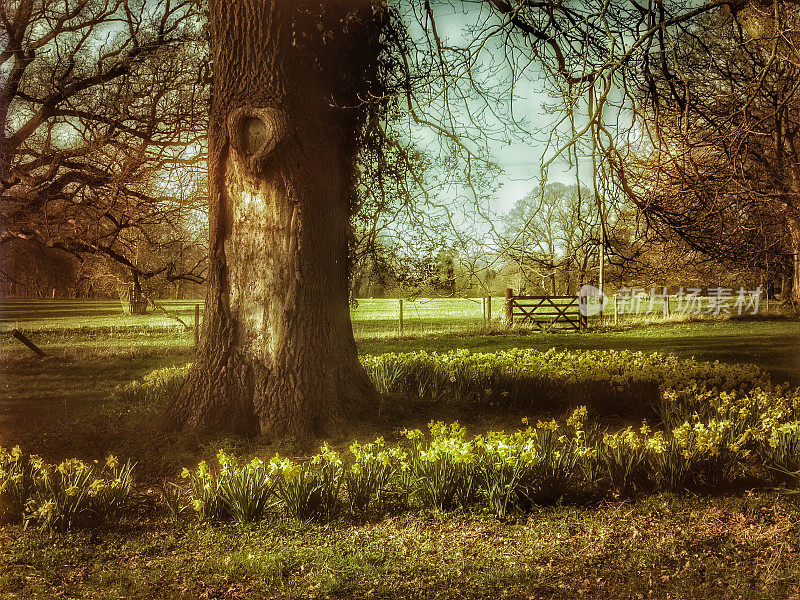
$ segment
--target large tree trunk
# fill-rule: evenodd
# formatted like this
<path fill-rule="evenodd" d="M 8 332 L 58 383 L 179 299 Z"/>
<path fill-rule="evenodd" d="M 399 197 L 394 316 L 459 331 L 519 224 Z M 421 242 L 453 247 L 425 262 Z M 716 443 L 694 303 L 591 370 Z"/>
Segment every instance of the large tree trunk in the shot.
<path fill-rule="evenodd" d="M 792 304 L 796 307 L 800 307 L 800 215 L 790 211 L 787 221 L 790 237 L 790 249 L 793 254 L 793 267 L 791 281 L 791 293 L 789 297 Z"/>
<path fill-rule="evenodd" d="M 378 55 L 376 29 L 379 18 L 368 0 L 211 0 L 210 5 L 214 67 L 214 84 L 209 136 L 210 246 L 209 286 L 202 336 L 194 364 L 169 416 L 176 428 L 202 428 L 279 436 L 318 437 L 341 431 L 346 422 L 373 412 L 377 396 L 358 359 L 348 305 L 348 233 L 358 135 L 365 115 L 362 98 L 367 98 Z"/>

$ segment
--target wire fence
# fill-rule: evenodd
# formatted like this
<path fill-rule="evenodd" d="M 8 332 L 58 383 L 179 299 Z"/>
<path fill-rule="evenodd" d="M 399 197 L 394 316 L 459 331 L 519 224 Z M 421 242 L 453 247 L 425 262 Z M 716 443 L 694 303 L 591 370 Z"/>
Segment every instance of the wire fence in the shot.
<path fill-rule="evenodd" d="M 24 331 L 161 329 L 179 331 L 194 342 L 197 323 L 202 323 L 204 304 L 201 300 L 158 300 L 145 315 L 124 314 L 119 301 L 56 299 L 0 299 L 0 331 L 9 332 L 13 329 Z M 501 296 L 479 298 L 379 298 L 359 299 L 350 309 L 356 338 L 370 338 L 391 335 L 412 336 L 445 333 L 476 333 L 502 330 L 508 327 L 505 298 Z M 584 307 L 587 314 L 586 324 L 590 330 L 600 325 L 628 324 L 637 321 L 653 321 L 724 317 L 728 315 L 762 313 L 768 311 L 768 301 L 760 299 L 757 293 L 740 297 L 723 299 L 708 295 L 651 297 L 639 295 L 616 295 L 606 298 L 602 308 L 598 297 L 588 298 Z M 513 324 L 516 329 L 554 330 L 522 322 Z"/>

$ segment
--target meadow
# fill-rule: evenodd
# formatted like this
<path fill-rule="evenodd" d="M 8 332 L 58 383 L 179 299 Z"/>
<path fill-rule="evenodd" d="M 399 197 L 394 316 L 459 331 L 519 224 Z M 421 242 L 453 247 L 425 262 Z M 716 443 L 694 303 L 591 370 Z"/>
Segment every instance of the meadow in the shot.
<path fill-rule="evenodd" d="M 245 439 L 196 434 L 159 437 L 148 432 L 192 356 L 193 333 L 162 312 L 141 317 L 121 316 L 118 302 L 7 301 L 0 305 L 0 445 L 22 449 L 1 459 L 0 470 L 29 469 L 27 529 L 13 523 L 0 527 L 0 593 L 3 597 L 270 598 L 459 598 L 463 597 L 562 598 L 589 597 L 755 598 L 800 597 L 800 491 L 791 473 L 797 466 L 800 405 L 800 320 L 787 318 L 658 319 L 592 327 L 582 333 L 542 333 L 483 322 L 479 300 L 420 300 L 404 303 L 404 336 L 398 335 L 397 300 L 361 300 L 351 314 L 362 360 L 385 399 L 375 420 L 320 449 L 290 440 Z M 78 497 L 106 520 L 99 526 L 61 518 Z M 27 334 L 51 356 L 40 361 L 6 333 L 14 326 Z M 191 325 L 195 302 L 165 301 L 166 310 Z M 38 488 L 43 471 L 70 478 L 70 485 Z M 235 496 L 237 480 L 263 493 Z M 125 488 L 127 458 L 136 462 L 129 491 Z M 494 299 L 493 316 L 503 313 L 501 299 Z M 84 460 L 51 466 L 73 456 Z"/>
<path fill-rule="evenodd" d="M 172 316 L 152 310 L 145 316 L 124 315 L 117 301 L 33 300 L 3 300 L 0 305 L 0 427 L 13 415 L 52 412 L 64 418 L 87 411 L 113 393 L 114 389 L 160 368 L 185 364 L 192 360 L 193 332 L 184 328 L 173 316 L 192 327 L 196 301 L 159 301 Z M 539 333 L 521 327 L 508 331 L 500 320 L 503 299 L 494 298 L 490 327 L 483 324 L 480 299 L 423 299 L 404 303 L 404 335 L 399 336 L 397 299 L 361 299 L 352 313 L 354 331 L 360 352 L 367 355 L 418 350 L 445 351 L 461 348 L 480 353 L 513 348 L 581 350 L 605 349 L 671 353 L 684 358 L 759 365 L 777 380 L 800 384 L 800 321 L 772 317 L 686 320 L 677 315 L 664 319 L 622 321 L 621 325 L 599 325 L 595 318 L 590 329 L 581 333 Z M 53 357 L 44 361 L 33 360 L 30 351 L 8 334 L 13 327 L 22 331 Z"/>

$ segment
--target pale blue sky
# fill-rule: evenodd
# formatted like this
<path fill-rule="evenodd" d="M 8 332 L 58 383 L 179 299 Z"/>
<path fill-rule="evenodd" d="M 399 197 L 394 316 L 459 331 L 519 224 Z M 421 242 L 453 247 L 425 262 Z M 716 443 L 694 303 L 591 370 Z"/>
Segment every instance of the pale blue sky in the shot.
<path fill-rule="evenodd" d="M 485 135 L 478 128 L 469 126 L 466 118 L 457 128 L 467 136 L 466 144 L 475 147 L 483 145 L 490 157 L 504 171 L 495 182 L 501 188 L 495 193 L 491 208 L 496 213 L 506 213 L 514 203 L 539 184 L 541 162 L 544 154 L 553 154 L 546 146 L 547 137 L 554 126 L 556 116 L 544 108 L 544 104 L 557 105 L 559 100 L 548 94 L 538 64 L 532 63 L 528 66 L 523 77 L 517 80 L 512 91 L 508 84 L 512 71 L 504 61 L 505 55 L 499 37 L 489 39 L 482 49 L 477 60 L 479 79 L 491 87 L 498 89 L 498 104 L 476 99 L 466 101 L 462 107 L 455 106 L 454 112 L 463 114 L 463 108 L 467 106 L 481 115 L 488 130 L 495 130 L 489 135 Z M 474 37 L 469 28 L 479 24 L 483 27 L 492 23 L 487 9 L 475 4 L 466 4 L 457 1 L 433 3 L 437 30 L 444 46 L 464 47 Z M 548 181 L 575 183 L 575 170 L 559 159 L 548 170 Z M 435 147 L 436 135 L 429 130 L 411 126 L 409 132 L 415 143 L 424 148 Z M 512 107 L 515 120 L 520 126 L 512 130 L 489 116 L 489 108 L 507 117 Z M 418 99 L 427 115 L 435 119 L 442 109 L 438 96 L 426 104 L 423 98 Z M 417 40 L 425 39 L 411 12 L 406 14 L 411 34 Z M 591 161 L 582 161 L 581 172 L 582 183 L 591 187 Z M 459 190 L 450 190 L 454 196 L 464 192 Z"/>

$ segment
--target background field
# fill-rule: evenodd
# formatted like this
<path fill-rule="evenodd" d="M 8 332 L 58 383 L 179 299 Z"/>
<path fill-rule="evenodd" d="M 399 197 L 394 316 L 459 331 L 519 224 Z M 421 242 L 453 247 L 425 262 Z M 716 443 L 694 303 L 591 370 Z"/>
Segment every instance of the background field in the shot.
<path fill-rule="evenodd" d="M 168 313 L 150 308 L 147 315 L 135 316 L 123 314 L 120 302 L 109 300 L 31 299 L 0 299 L 0 328 L 5 331 L 12 327 L 32 331 L 84 328 L 171 328 L 181 326 L 175 317 L 192 326 L 195 306 L 199 305 L 202 314 L 204 300 L 161 300 L 156 303 Z M 484 328 L 482 298 L 418 298 L 414 300 L 405 299 L 403 303 L 404 335 L 415 335 L 460 332 L 479 330 Z M 399 333 L 399 299 L 359 299 L 351 311 L 356 338 L 367 338 Z M 681 305 L 674 297 L 670 302 L 671 318 L 663 319 L 663 303 L 658 301 L 649 314 L 634 314 L 633 301 L 626 307 L 621 301 L 618 319 L 622 324 L 686 320 L 686 316 L 679 312 Z M 494 297 L 491 302 L 492 324 L 500 327 L 504 311 L 504 297 Z M 613 302 L 609 298 L 605 318 L 605 325 L 613 324 Z M 707 301 L 703 306 L 701 318 L 714 318 L 713 307 Z M 599 326 L 599 318 L 593 314 L 589 319 L 590 325 Z M 646 310 L 649 304 L 643 301 L 640 311 Z M 766 305 L 761 304 L 762 313 Z"/>
<path fill-rule="evenodd" d="M 0 301 L 0 325 L 6 330 L 11 327 L 34 331 L 82 328 L 172 328 L 180 325 L 177 321 L 159 310 L 150 309 L 148 315 L 136 316 L 122 314 L 120 301 L 108 301 L 15 299 Z M 457 298 L 404 300 L 404 333 L 412 335 L 468 330 L 483 327 L 481 299 Z M 399 301 L 395 299 L 361 299 L 351 311 L 356 337 L 369 337 L 397 333 L 399 329 Z M 190 326 L 193 322 L 195 305 L 199 305 L 202 313 L 204 305 L 203 300 L 166 300 L 158 302 L 169 314 L 182 320 Z M 493 316 L 496 321 L 502 314 L 503 298 L 494 298 L 492 302 Z"/>
<path fill-rule="evenodd" d="M 362 353 L 463 348 L 480 351 L 514 347 L 584 349 L 625 349 L 650 352 L 669 351 L 685 357 L 757 364 L 779 379 L 800 383 L 800 320 L 765 316 L 688 319 L 680 314 L 665 319 L 658 315 L 645 318 L 627 318 L 615 327 L 609 316 L 601 326 L 598 317 L 591 317 L 589 330 L 582 332 L 541 333 L 525 326 L 509 329 L 502 324 L 503 298 L 492 299 L 492 321 L 487 327 L 482 318 L 481 298 L 404 300 L 404 331 L 399 335 L 399 305 L 397 299 L 362 299 L 351 311 L 354 333 Z M 190 360 L 194 334 L 172 317 L 179 317 L 188 327 L 193 325 L 195 305 L 204 306 L 200 300 L 167 300 L 159 302 L 169 314 L 152 310 L 145 316 L 124 315 L 117 301 L 33 300 L 0 300 L 0 352 L 7 359 L 28 357 L 29 351 L 9 336 L 10 329 L 18 328 L 49 352 L 57 355 L 64 352 L 77 356 L 140 353 L 168 358 L 173 355 Z"/>
<path fill-rule="evenodd" d="M 157 368 L 185 365 L 193 359 L 193 333 L 159 311 L 145 316 L 123 316 L 119 302 L 55 300 L 17 300 L 0 302 L 0 444 L 8 443 L 22 432 L 32 433 L 45 420 L 71 421 L 90 414 L 119 388 Z M 770 373 L 775 381 L 789 381 L 800 386 L 800 320 L 763 318 L 737 319 L 712 319 L 688 322 L 671 319 L 635 324 L 600 327 L 595 320 L 586 332 L 542 333 L 519 327 L 509 331 L 498 319 L 503 304 L 499 298 L 493 300 L 493 322 L 489 328 L 483 326 L 480 300 L 455 299 L 405 301 L 405 336 L 397 335 L 397 300 L 361 300 L 352 313 L 357 343 L 362 354 L 423 350 L 443 351 L 462 348 L 481 353 L 510 348 L 610 349 L 674 353 L 680 356 L 736 363 L 755 363 Z M 37 361 L 29 350 L 9 335 L 13 326 L 25 332 L 51 356 Z M 162 306 L 191 325 L 196 301 L 164 301 Z"/>

